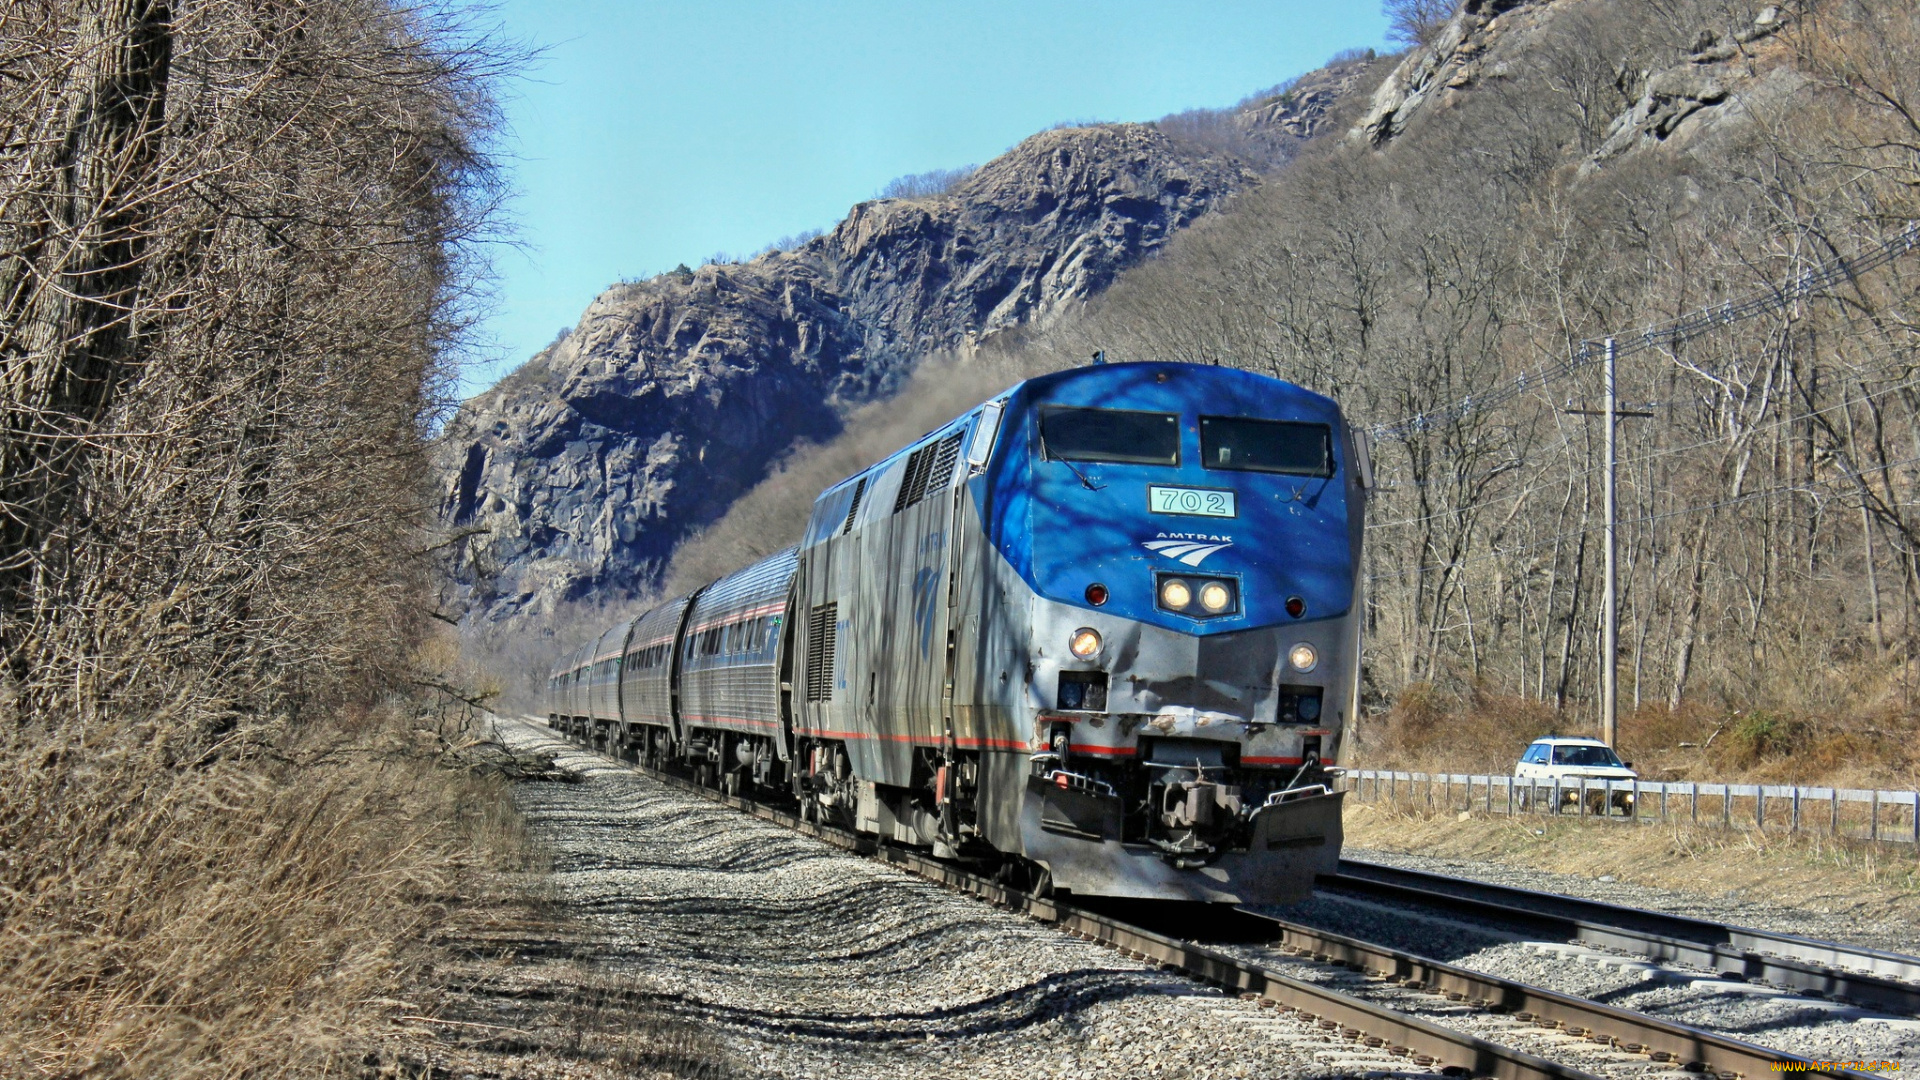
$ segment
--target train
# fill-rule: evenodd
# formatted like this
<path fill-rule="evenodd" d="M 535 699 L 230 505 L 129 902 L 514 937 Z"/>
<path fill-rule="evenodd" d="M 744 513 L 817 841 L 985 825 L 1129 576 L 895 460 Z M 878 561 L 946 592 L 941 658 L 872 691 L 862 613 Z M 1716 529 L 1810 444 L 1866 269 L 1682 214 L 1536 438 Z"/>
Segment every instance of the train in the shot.
<path fill-rule="evenodd" d="M 798 543 L 612 627 L 556 663 L 547 680 L 547 722 L 581 743 L 739 795 L 789 802 L 802 816 L 980 865 L 1023 887 L 1082 896 L 1247 904 L 1296 902 L 1337 865 L 1341 843 L 1340 741 L 1359 704 L 1364 513 L 1372 483 L 1369 442 L 1332 399 L 1279 379 L 1228 367 L 1145 361 L 1084 366 L 1025 380 L 817 495 Z"/>

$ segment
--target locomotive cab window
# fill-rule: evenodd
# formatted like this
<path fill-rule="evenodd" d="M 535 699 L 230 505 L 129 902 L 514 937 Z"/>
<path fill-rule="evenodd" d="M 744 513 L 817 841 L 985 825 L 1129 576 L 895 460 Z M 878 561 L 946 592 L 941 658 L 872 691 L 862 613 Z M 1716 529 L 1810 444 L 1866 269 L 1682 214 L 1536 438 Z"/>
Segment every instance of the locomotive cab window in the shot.
<path fill-rule="evenodd" d="M 1040 415 L 1040 432 L 1045 457 L 1049 460 L 1165 465 L 1179 465 L 1179 418 L 1177 414 L 1126 410 L 1066 407 L 1044 407 Z"/>
<path fill-rule="evenodd" d="M 1330 478 L 1334 473 L 1331 428 L 1323 424 L 1227 417 L 1202 416 L 1199 421 L 1203 466 L 1210 469 L 1269 472 Z"/>

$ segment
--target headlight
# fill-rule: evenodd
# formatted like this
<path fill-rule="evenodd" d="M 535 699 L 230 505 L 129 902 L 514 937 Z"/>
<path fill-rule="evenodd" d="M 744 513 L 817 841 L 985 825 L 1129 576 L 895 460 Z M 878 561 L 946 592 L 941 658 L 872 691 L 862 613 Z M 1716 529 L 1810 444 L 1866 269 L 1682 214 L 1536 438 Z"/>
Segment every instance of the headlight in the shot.
<path fill-rule="evenodd" d="M 1289 660 L 1293 667 L 1302 672 L 1310 672 L 1317 666 L 1317 652 L 1312 645 L 1305 643 L 1299 643 L 1292 647 L 1289 653 Z"/>
<path fill-rule="evenodd" d="M 1083 627 L 1075 631 L 1070 640 L 1070 651 L 1077 657 L 1083 660 L 1091 658 L 1099 652 L 1102 642 L 1100 634 L 1095 629 Z"/>
<path fill-rule="evenodd" d="M 1223 583 L 1215 581 L 1206 583 L 1200 590 L 1199 596 L 1202 607 L 1211 612 L 1225 611 L 1232 603 L 1231 591 Z"/>
<path fill-rule="evenodd" d="M 1191 604 L 1193 598 L 1191 587 L 1183 580 L 1176 578 L 1168 578 L 1161 583 L 1160 596 L 1163 607 L 1174 610 L 1183 610 Z"/>

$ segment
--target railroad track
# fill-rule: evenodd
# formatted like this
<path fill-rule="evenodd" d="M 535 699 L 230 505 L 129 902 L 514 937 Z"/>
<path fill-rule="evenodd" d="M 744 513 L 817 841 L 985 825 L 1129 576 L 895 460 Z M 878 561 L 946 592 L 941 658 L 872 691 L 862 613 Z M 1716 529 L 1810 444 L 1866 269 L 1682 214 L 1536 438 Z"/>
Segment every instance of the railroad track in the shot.
<path fill-rule="evenodd" d="M 852 851 L 864 854 L 999 906 L 1057 926 L 1064 931 L 1240 994 L 1258 997 L 1263 1005 L 1296 1012 L 1328 1031 L 1338 1031 L 1350 1039 L 1409 1059 L 1418 1066 L 1437 1066 L 1450 1075 L 1517 1080 L 1600 1080 L 1592 1074 L 1264 968 L 1199 942 L 1184 940 L 1136 926 L 1074 905 L 1020 891 L 913 850 L 880 843 L 852 831 L 805 822 L 798 815 L 697 785 L 676 774 L 629 763 L 629 767 L 655 780 Z"/>
<path fill-rule="evenodd" d="M 1341 860 L 1341 873 L 1321 877 L 1321 886 L 1397 904 L 1413 903 L 1522 930 L 1529 934 L 1633 954 L 1720 973 L 1723 977 L 1768 985 L 1903 1016 L 1920 1016 L 1920 958 L 1782 933 L 1721 924 L 1705 920 L 1351 860 Z"/>
<path fill-rule="evenodd" d="M 1465 1001 L 1486 1012 L 1510 1014 L 1514 1019 L 1684 1069 L 1724 1078 L 1742 1077 L 1752 1080 L 1778 1070 L 1780 1062 L 1804 1062 L 1801 1058 L 1694 1027 L 1446 963 L 1306 925 L 1245 911 L 1242 918 L 1262 920 L 1271 926 L 1276 948 L 1323 963 L 1333 963 L 1412 989 L 1443 995 L 1454 1002 Z M 1806 1070 L 1838 1076 L 1859 1076 L 1849 1070 Z"/>
<path fill-rule="evenodd" d="M 628 767 L 659 782 L 875 859 L 1117 950 L 1313 1021 L 1322 1029 L 1450 1075 L 1517 1080 L 1600 1080 L 1594 1074 L 1325 986 L 1283 974 L 1259 962 L 1201 942 L 1163 933 L 1078 905 L 1013 889 L 957 866 L 844 829 L 810 823 L 785 810 L 707 788 L 671 772 L 628 763 Z M 1240 934 L 1257 925 L 1278 949 L 1303 959 L 1362 972 L 1411 990 L 1427 992 L 1622 1051 L 1721 1080 L 1756 1080 L 1786 1063 L 1793 1071 L 1853 1078 L 1865 1076 L 1702 1030 L 1497 977 L 1242 909 L 1214 928 Z"/>

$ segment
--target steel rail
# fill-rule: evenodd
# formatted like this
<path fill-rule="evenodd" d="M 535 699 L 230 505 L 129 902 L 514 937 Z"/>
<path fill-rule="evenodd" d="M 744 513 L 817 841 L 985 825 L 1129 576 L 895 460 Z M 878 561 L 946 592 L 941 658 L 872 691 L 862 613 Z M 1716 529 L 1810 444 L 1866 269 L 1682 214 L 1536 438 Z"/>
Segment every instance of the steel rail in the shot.
<path fill-rule="evenodd" d="M 1854 1078 L 1865 1074 L 1843 1069 L 1822 1069 L 1806 1059 L 1683 1024 L 1495 976 L 1243 909 L 1242 915 L 1273 925 L 1278 946 L 1318 960 L 1342 965 L 1415 989 L 1427 990 L 1495 1012 L 1512 1013 L 1516 1018 L 1665 1062 L 1675 1062 L 1690 1071 L 1755 1079 L 1780 1070 L 1781 1063 L 1805 1064 L 1805 1073 Z"/>
<path fill-rule="evenodd" d="M 1074 935 L 1236 993 L 1257 998 L 1261 1006 L 1293 1011 L 1352 1042 L 1366 1042 L 1422 1066 L 1436 1065 L 1453 1074 L 1507 1080 L 1602 1080 L 1592 1074 L 1269 969 L 1200 943 L 1171 937 L 1054 899 L 1035 896 L 913 850 L 893 846 L 849 830 L 807 822 L 794 813 L 708 788 L 664 770 L 622 761 L 628 767 L 656 781 L 859 854 L 868 855 L 926 879 L 1058 927 Z"/>
<path fill-rule="evenodd" d="M 1720 973 L 1725 977 L 1765 984 L 1906 1016 L 1920 1016 L 1920 958 L 1863 947 L 1717 923 L 1690 917 L 1344 859 L 1339 874 L 1321 876 L 1321 885 L 1397 903 L 1416 903 L 1496 923 L 1524 927 L 1530 933 L 1631 953 Z"/>

